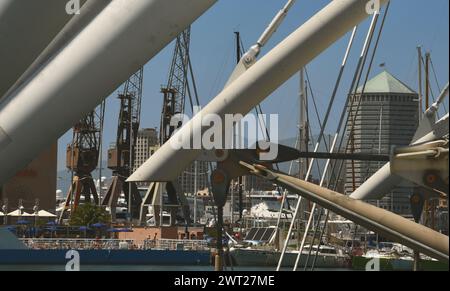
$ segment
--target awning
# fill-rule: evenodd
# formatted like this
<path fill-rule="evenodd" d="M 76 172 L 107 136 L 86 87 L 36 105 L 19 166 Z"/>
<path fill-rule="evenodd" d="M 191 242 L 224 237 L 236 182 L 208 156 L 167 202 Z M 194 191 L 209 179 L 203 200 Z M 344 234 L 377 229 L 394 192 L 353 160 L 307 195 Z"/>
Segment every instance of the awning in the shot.
<path fill-rule="evenodd" d="M 33 214 L 33 216 L 42 217 L 56 218 L 57 216 L 51 213 L 44 210 L 39 210 L 37 214 Z"/>
<path fill-rule="evenodd" d="M 26 217 L 35 216 L 33 215 L 25 212 L 21 212 L 20 210 L 15 210 L 15 211 L 8 213 L 7 217 L 8 216 L 19 217 Z"/>

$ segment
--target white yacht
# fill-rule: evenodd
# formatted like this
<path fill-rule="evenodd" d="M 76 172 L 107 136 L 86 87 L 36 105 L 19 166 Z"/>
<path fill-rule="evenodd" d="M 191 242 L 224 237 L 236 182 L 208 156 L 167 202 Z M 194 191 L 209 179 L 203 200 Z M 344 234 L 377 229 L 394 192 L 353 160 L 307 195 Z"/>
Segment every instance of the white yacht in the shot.
<path fill-rule="evenodd" d="M 280 251 L 257 248 L 253 248 L 231 248 L 230 253 L 235 264 L 239 266 L 266 266 L 275 267 L 277 266 L 281 255 Z M 318 246 L 314 245 L 308 260 L 308 267 L 310 268 L 314 262 L 315 268 L 349 268 L 351 264 L 351 258 L 341 250 L 331 246 L 327 246 L 323 245 L 319 246 L 319 250 L 316 260 L 315 257 Z M 283 261 L 282 267 L 293 267 L 298 256 L 299 251 L 286 251 Z M 299 261 L 298 268 L 304 268 L 308 257 L 309 250 L 310 246 L 305 246 Z"/>
<path fill-rule="evenodd" d="M 278 218 L 281 206 L 282 200 L 282 195 L 277 191 L 259 191 L 247 195 L 248 200 L 251 202 L 250 212 L 246 212 L 247 216 L 257 218 Z M 285 202 L 283 214 L 282 212 L 281 217 L 283 219 L 292 217 L 292 214 L 295 209 L 295 206 L 297 202 L 297 195 L 288 194 Z"/>

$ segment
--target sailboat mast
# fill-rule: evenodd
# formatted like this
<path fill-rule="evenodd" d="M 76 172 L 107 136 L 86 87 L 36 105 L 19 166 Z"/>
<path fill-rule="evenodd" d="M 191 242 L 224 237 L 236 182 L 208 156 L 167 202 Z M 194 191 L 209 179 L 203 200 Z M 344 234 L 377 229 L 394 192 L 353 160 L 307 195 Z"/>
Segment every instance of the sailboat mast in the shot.
<path fill-rule="evenodd" d="M 426 61 L 425 66 L 426 66 L 425 71 L 426 76 L 425 85 L 425 93 L 426 101 L 425 110 L 427 110 L 430 106 L 430 84 L 429 72 L 430 58 L 430 54 L 428 51 L 425 56 L 426 57 Z"/>
<path fill-rule="evenodd" d="M 300 71 L 300 91 L 299 95 L 300 99 L 299 116 L 299 150 L 302 152 L 306 152 L 308 149 L 308 131 L 307 108 L 307 99 L 305 81 L 305 71 L 303 67 Z M 307 158 L 301 158 L 299 161 L 299 178 L 306 180 L 307 162 Z"/>
<path fill-rule="evenodd" d="M 238 200 L 239 214 L 239 220 L 243 219 L 242 218 L 243 206 L 243 188 L 242 190 L 243 184 L 243 178 L 241 175 L 238 179 L 238 196 L 239 202 Z M 236 62 L 238 65 L 242 57 L 241 42 L 240 32 L 236 31 L 235 33 L 236 47 Z M 231 212 L 232 220 L 233 222 L 234 210 L 234 197 L 232 197 L 231 204 Z M 234 192 L 234 186 L 232 192 L 233 194 Z"/>
<path fill-rule="evenodd" d="M 419 105 L 419 114 L 418 116 L 420 122 L 421 118 L 423 111 L 423 91 L 422 87 L 423 83 L 422 78 L 422 50 L 421 46 L 419 46 L 417 47 L 418 55 L 418 85 Z"/>

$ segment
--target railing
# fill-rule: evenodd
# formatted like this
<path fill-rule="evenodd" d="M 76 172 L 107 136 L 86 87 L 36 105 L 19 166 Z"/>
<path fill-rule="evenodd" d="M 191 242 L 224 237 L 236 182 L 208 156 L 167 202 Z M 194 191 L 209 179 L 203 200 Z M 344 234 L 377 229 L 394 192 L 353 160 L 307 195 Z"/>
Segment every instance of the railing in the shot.
<path fill-rule="evenodd" d="M 103 239 L 45 239 L 28 238 L 24 239 L 20 239 L 28 248 L 37 250 L 42 249 L 64 250 L 68 249 L 85 250 L 149 250 L 153 249 L 158 250 L 209 250 L 207 242 L 202 240 L 170 240 L 166 239 L 156 240 L 143 240 L 145 241 L 129 240 Z"/>
<path fill-rule="evenodd" d="M 144 249 L 151 249 L 172 250 L 209 250 L 207 242 L 203 240 L 176 240 L 163 239 L 159 240 L 148 240 L 144 241 Z"/>
<path fill-rule="evenodd" d="M 23 243 L 31 249 L 70 249 L 85 250 L 100 249 L 107 250 L 118 249 L 121 247 L 121 243 L 125 243 L 128 245 L 134 242 L 130 240 L 106 240 L 100 239 L 96 240 L 86 239 L 45 239 L 27 238 L 25 239 L 20 239 Z"/>

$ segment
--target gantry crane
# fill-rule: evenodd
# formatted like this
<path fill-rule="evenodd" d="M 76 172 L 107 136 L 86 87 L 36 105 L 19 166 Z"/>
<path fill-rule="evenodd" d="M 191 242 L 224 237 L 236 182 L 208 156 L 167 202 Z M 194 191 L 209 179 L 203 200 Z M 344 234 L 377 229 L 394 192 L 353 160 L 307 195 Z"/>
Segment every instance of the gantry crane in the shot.
<path fill-rule="evenodd" d="M 82 196 L 84 196 L 84 202 L 90 202 L 92 197 L 95 204 L 99 205 L 99 198 L 92 175 L 92 173 L 97 167 L 99 159 L 99 155 L 101 144 L 101 139 L 104 116 L 105 103 L 103 102 L 96 110 L 92 111 L 77 123 L 73 128 L 73 138 L 72 143 L 67 146 L 66 157 L 66 167 L 73 172 L 72 183 L 68 193 L 64 207 L 59 218 L 59 223 L 61 223 L 66 211 L 72 206 L 72 211 L 75 211 L 79 204 Z"/>
<path fill-rule="evenodd" d="M 190 37 L 190 27 L 177 37 L 171 65 L 168 77 L 168 82 L 166 86 L 161 88 L 161 93 L 163 93 L 163 104 L 160 127 L 160 142 L 162 146 L 172 135 L 176 128 L 181 125 L 181 123 L 176 126 L 171 125 L 172 118 L 173 118 L 178 114 L 184 114 L 185 110 L 186 95 L 188 88 L 189 58 Z"/>
<path fill-rule="evenodd" d="M 191 31 L 190 26 L 177 37 L 175 47 L 169 72 L 167 85 L 161 88 L 161 92 L 163 95 L 163 104 L 161 116 L 160 131 L 160 144 L 162 145 L 168 141 L 175 131 L 183 125 L 182 120 L 177 118 L 185 113 L 186 96 L 190 102 L 192 108 L 194 103 L 199 104 L 198 98 L 189 55 Z M 183 214 L 187 223 L 190 224 L 190 210 L 186 199 L 178 186 L 178 181 L 174 181 L 167 183 L 151 183 L 148 191 L 141 205 L 141 214 L 140 219 L 142 224 L 147 213 L 147 207 L 151 205 L 154 211 L 155 223 L 160 226 L 162 225 L 161 217 L 163 205 L 163 190 L 167 191 L 170 206 L 177 206 L 181 203 L 183 210 Z M 176 207 L 172 207 L 171 210 L 172 223 L 174 223 L 177 210 Z M 179 121 L 174 122 L 175 119 Z"/>
<path fill-rule="evenodd" d="M 135 156 L 134 150 L 137 138 L 140 122 L 141 105 L 143 84 L 143 67 L 135 73 L 124 83 L 123 92 L 119 94 L 118 98 L 120 101 L 120 110 L 117 131 L 117 137 L 115 147 L 108 150 L 108 168 L 113 171 L 113 179 L 102 201 L 102 205 L 109 207 L 113 221 L 115 220 L 116 208 L 118 200 L 122 192 L 125 194 L 125 199 L 128 205 L 128 209 L 130 217 L 139 217 L 137 210 L 142 200 L 135 183 L 126 183 L 125 181 L 132 173 Z"/>

